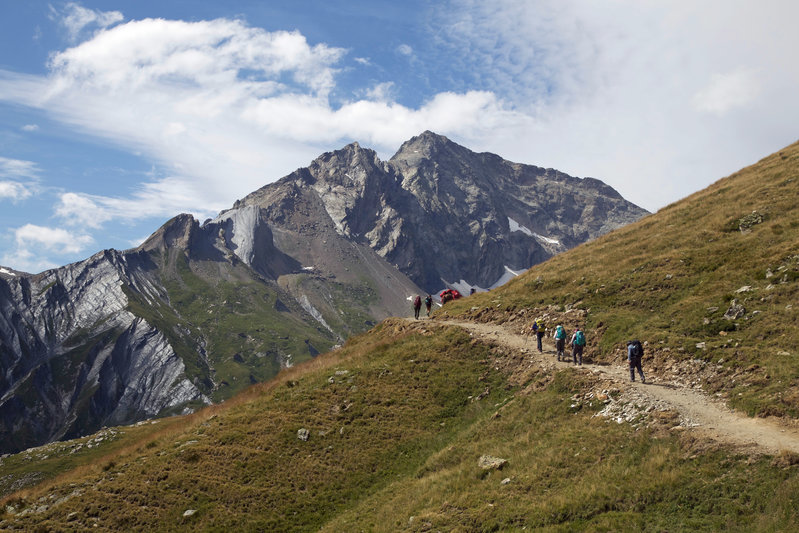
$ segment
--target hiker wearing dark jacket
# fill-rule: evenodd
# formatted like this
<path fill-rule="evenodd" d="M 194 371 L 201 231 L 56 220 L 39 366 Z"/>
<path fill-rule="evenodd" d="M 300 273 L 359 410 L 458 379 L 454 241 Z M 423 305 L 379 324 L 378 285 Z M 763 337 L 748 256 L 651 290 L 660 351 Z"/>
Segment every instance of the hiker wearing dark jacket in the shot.
<path fill-rule="evenodd" d="M 428 317 L 430 316 L 432 303 L 432 298 L 430 294 L 429 293 L 426 297 L 424 302 L 426 307 L 426 312 Z"/>
<path fill-rule="evenodd" d="M 643 348 L 639 340 L 632 340 L 627 342 L 627 352 L 628 356 L 627 358 L 630 371 L 631 381 L 635 382 L 635 370 L 637 370 L 640 376 L 642 383 L 645 383 L 645 377 L 643 372 L 641 363 L 643 355 Z"/>
<path fill-rule="evenodd" d="M 560 323 L 556 328 L 554 332 L 554 337 L 556 342 L 557 360 L 561 361 L 562 358 L 565 362 L 565 351 L 566 331 Z"/>
<path fill-rule="evenodd" d="M 413 307 L 414 311 L 415 319 L 419 319 L 419 315 L 421 307 L 421 297 L 418 295 L 416 295 L 413 301 Z"/>
<path fill-rule="evenodd" d="M 586 343 L 584 334 L 579 326 L 577 328 L 571 339 L 572 353 L 573 362 L 576 366 L 578 363 L 581 367 L 583 356 L 583 350 Z M 579 364 L 578 361 L 578 356 L 579 358 Z"/>

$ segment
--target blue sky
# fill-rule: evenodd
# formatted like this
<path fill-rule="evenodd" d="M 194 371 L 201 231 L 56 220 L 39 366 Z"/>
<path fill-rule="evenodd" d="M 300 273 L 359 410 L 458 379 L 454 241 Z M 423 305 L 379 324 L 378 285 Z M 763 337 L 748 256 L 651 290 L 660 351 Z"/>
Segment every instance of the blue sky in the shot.
<path fill-rule="evenodd" d="M 0 0 L 0 265 L 32 273 L 82 259 L 104 248 L 132 248 L 174 215 L 189 211 L 201 220 L 229 207 L 238 198 L 305 165 L 322 153 L 355 141 L 388 159 L 404 141 L 428 128 L 476 151 L 489 151 L 513 161 L 555 168 L 573 175 L 603 179 L 636 204 L 655 211 L 799 139 L 799 34 L 793 26 L 799 18 L 799 4 L 793 1 L 561 0 L 329 1 L 161 0 L 67 2 Z"/>

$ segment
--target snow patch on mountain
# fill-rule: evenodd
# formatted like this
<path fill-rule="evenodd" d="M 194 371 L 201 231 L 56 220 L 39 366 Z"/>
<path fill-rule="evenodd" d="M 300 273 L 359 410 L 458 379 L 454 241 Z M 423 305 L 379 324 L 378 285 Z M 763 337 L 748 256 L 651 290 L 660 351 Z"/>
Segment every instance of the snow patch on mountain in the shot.
<path fill-rule="evenodd" d="M 534 236 L 534 234 L 531 230 L 524 226 L 520 224 L 512 218 L 508 217 L 508 220 L 510 232 L 521 232 L 529 236 Z"/>
<path fill-rule="evenodd" d="M 508 220 L 510 232 L 521 232 L 528 236 L 533 237 L 547 244 L 561 245 L 559 240 L 544 236 L 539 234 L 532 231 L 528 228 L 520 224 L 516 221 L 510 217 L 508 217 Z"/>

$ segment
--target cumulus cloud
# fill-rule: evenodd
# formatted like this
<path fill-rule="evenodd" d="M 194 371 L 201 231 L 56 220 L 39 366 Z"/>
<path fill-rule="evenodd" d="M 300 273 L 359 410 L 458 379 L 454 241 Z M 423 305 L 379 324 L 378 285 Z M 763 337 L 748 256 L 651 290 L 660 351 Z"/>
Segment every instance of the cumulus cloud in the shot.
<path fill-rule="evenodd" d="M 0 99 L 46 110 L 52 117 L 90 134 L 111 140 L 158 163 L 164 176 L 129 186 L 134 191 L 127 197 L 107 197 L 73 190 L 60 196 L 55 213 L 67 224 L 97 227 L 112 219 L 132 220 L 152 216 L 168 216 L 184 211 L 205 215 L 229 207 L 232 201 L 288 173 L 343 140 L 356 139 L 386 153 L 394 152 L 400 143 L 426 129 L 449 133 L 465 130 L 480 132 L 495 121 L 484 118 L 508 116 L 501 102 L 485 91 L 438 94 L 416 109 L 395 103 L 392 93 L 393 81 L 383 82 L 361 91 L 364 99 L 347 101 L 335 107 L 328 97 L 347 51 L 322 44 L 311 44 L 297 31 L 268 32 L 237 20 L 222 19 L 194 22 L 147 19 L 119 24 L 100 31 L 82 43 L 53 55 L 49 64 L 52 73 L 45 78 L 0 72 Z"/>
<path fill-rule="evenodd" d="M 56 228 L 41 226 L 31 224 L 27 224 L 15 230 L 15 239 L 17 246 L 21 249 L 27 249 L 30 247 L 41 247 L 48 251 L 54 252 L 58 254 L 67 254 L 83 252 L 87 247 L 94 242 L 91 236 L 80 234 L 75 234 L 62 228 Z"/>
<path fill-rule="evenodd" d="M 90 195 L 71 193 L 62 193 L 55 208 L 56 216 L 62 218 L 65 223 L 70 226 L 82 226 L 92 228 L 99 228 L 112 217 L 108 210 L 94 201 Z"/>
<path fill-rule="evenodd" d="M 31 195 L 31 191 L 26 187 L 18 182 L 8 181 L 0 181 L 0 199 L 9 199 L 15 202 L 25 199 Z"/>
<path fill-rule="evenodd" d="M 31 224 L 27 224 L 12 231 L 16 247 L 2 257 L 3 264 L 13 265 L 14 269 L 31 272 L 37 272 L 57 266 L 49 257 L 53 255 L 60 256 L 67 256 L 83 252 L 95 241 L 92 237 L 83 233 L 71 232 L 62 228 L 55 228 Z"/>
<path fill-rule="evenodd" d="M 62 12 L 60 12 L 51 6 L 51 16 L 59 22 L 67 31 L 70 40 L 74 41 L 85 28 L 91 26 L 96 26 L 100 28 L 105 28 L 123 20 L 124 18 L 121 12 L 117 11 L 103 12 L 86 8 L 76 3 L 71 2 L 66 4 Z"/>

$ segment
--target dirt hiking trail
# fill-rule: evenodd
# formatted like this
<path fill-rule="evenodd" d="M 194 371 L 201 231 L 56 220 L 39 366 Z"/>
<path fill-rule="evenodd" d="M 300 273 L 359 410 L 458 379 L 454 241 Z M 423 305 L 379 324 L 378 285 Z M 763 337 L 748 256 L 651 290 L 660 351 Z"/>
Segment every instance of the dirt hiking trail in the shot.
<path fill-rule="evenodd" d="M 697 432 L 716 441 L 744 448 L 748 451 L 776 455 L 783 451 L 799 453 L 799 430 L 794 427 L 788 427 L 768 419 L 748 417 L 732 410 L 720 401 L 701 392 L 654 378 L 647 377 L 647 383 L 630 382 L 629 369 L 625 361 L 612 366 L 606 365 L 586 364 L 574 367 L 579 371 L 588 372 L 613 383 L 620 390 L 626 401 L 651 406 L 642 410 L 647 412 L 655 408 L 659 410 L 672 410 L 680 414 L 680 426 Z M 512 332 L 498 324 L 448 320 L 432 320 L 437 323 L 460 327 L 468 331 L 474 336 L 521 352 L 535 363 L 546 369 L 565 368 L 574 365 L 570 362 L 558 362 L 554 345 L 544 343 L 544 353 L 537 352 L 535 338 Z M 571 358 L 567 345 L 567 356 Z"/>

